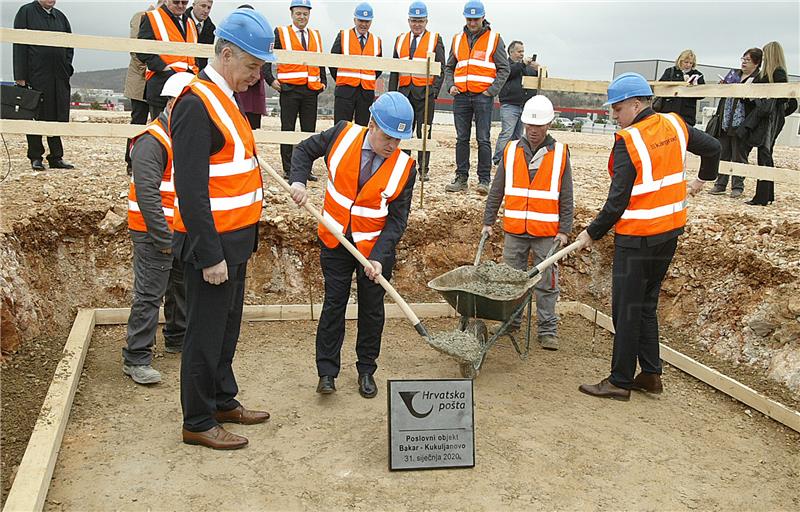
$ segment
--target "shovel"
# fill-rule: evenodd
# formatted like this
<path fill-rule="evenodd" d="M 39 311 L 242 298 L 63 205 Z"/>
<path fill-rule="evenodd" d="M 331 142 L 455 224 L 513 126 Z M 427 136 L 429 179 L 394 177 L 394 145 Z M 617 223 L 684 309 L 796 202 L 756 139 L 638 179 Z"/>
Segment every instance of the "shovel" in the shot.
<path fill-rule="evenodd" d="M 474 262 L 474 266 L 479 266 L 481 257 L 484 247 L 485 243 L 489 236 L 489 233 L 483 233 L 480 239 L 478 249 L 475 258 Z"/>
<path fill-rule="evenodd" d="M 528 272 L 528 278 L 530 279 L 540 275 L 545 270 L 550 266 L 577 249 L 580 245 L 578 241 L 576 241 L 545 259 Z"/>
<path fill-rule="evenodd" d="M 377 278 L 377 282 L 381 285 L 399 307 L 409 321 L 420 335 L 426 338 L 430 337 L 425 327 L 404 299 L 398 293 L 395 289 L 380 273 Z M 350 242 L 326 219 L 310 203 L 306 202 L 303 206 L 307 212 L 311 214 L 315 219 L 328 229 L 337 239 L 362 265 L 366 267 L 372 264 L 362 255 L 354 245 Z M 291 186 L 267 163 L 258 162 L 261 168 L 283 188 L 285 192 L 291 195 Z"/>

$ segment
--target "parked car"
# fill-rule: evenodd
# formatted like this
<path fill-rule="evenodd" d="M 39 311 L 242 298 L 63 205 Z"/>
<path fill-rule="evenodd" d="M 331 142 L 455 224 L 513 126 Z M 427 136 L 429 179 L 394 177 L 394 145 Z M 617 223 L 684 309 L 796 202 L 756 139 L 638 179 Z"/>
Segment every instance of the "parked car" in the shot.
<path fill-rule="evenodd" d="M 577 117 L 572 120 L 573 121 L 573 125 L 581 124 L 581 125 L 589 123 L 593 122 L 592 121 L 589 117 Z"/>
<path fill-rule="evenodd" d="M 567 129 L 571 129 L 573 125 L 573 121 L 568 118 L 562 117 L 557 117 L 555 121 L 557 124 Z"/>

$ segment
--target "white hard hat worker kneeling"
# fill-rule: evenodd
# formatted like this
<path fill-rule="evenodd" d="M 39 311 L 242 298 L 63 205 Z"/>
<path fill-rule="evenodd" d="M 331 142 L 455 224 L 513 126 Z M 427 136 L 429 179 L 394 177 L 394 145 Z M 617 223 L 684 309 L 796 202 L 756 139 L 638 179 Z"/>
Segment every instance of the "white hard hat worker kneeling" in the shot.
<path fill-rule="evenodd" d="M 524 135 L 518 140 L 511 141 L 506 145 L 487 198 L 482 231 L 487 236 L 491 235 L 501 203 L 504 203 L 503 228 L 505 236 L 503 258 L 506 264 L 520 270 L 527 270 L 529 253 L 533 253 L 534 264 L 539 264 L 556 244 L 566 244 L 572 228 L 574 208 L 570 158 L 567 146 L 557 141 L 547 132 L 555 116 L 552 102 L 544 96 L 538 95 L 526 101 L 520 118 L 525 127 Z M 544 349 L 558 350 L 556 303 L 559 293 L 557 267 L 551 266 L 544 273 L 535 290 L 538 319 L 537 326 L 539 343 Z M 519 329 L 521 318 L 516 318 L 511 328 Z"/>

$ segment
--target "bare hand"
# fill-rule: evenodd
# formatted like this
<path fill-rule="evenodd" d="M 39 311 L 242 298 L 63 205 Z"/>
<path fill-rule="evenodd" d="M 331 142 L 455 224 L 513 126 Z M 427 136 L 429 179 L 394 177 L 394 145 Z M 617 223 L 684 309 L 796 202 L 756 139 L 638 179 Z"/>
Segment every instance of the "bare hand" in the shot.
<path fill-rule="evenodd" d="M 491 97 L 492 96 L 488 91 L 484 91 L 480 94 L 484 94 L 483 95 Z"/>
<path fill-rule="evenodd" d="M 537 62 L 532 60 L 528 63 L 528 67 L 530 67 L 535 70 L 538 71 L 540 67 L 540 64 Z"/>
<path fill-rule="evenodd" d="M 704 182 L 698 179 L 693 179 L 692 181 L 688 182 L 687 187 L 687 192 L 692 196 L 694 196 L 702 190 L 704 186 Z"/>
<path fill-rule="evenodd" d="M 564 233 L 559 233 L 554 237 L 554 241 L 559 241 L 562 246 L 566 246 L 568 243 L 568 236 Z"/>
<path fill-rule="evenodd" d="M 482 228 L 481 234 L 484 235 L 484 233 L 487 237 L 487 238 L 492 236 L 493 232 L 492 226 L 488 225 L 484 225 Z"/>
<path fill-rule="evenodd" d="M 369 260 L 370 266 L 365 266 L 364 269 L 366 275 L 371 281 L 377 282 L 378 276 L 380 276 L 382 272 L 382 266 L 380 262 L 373 260 Z"/>
<path fill-rule="evenodd" d="M 223 283 L 228 280 L 228 271 L 226 261 L 223 259 L 222 261 L 212 266 L 203 269 L 203 277 L 206 282 L 213 285 L 218 285 Z"/>
<path fill-rule="evenodd" d="M 305 185 L 298 182 L 294 182 L 291 186 L 291 195 L 292 199 L 297 205 L 302 207 L 306 204 L 308 197 L 307 191 Z"/>
<path fill-rule="evenodd" d="M 281 85 L 279 81 L 280 80 L 275 79 L 270 85 L 272 88 L 278 92 L 281 92 Z"/>
<path fill-rule="evenodd" d="M 26 86 L 26 80 L 15 80 L 15 83 L 20 86 Z"/>
<path fill-rule="evenodd" d="M 455 96 L 459 94 L 459 92 L 458 88 L 454 85 L 450 88 L 449 92 L 451 96 Z"/>
<path fill-rule="evenodd" d="M 576 242 L 580 242 L 579 247 L 578 245 L 578 250 L 583 249 L 587 249 L 591 247 L 593 243 L 592 239 L 586 230 L 584 230 L 576 237 Z"/>

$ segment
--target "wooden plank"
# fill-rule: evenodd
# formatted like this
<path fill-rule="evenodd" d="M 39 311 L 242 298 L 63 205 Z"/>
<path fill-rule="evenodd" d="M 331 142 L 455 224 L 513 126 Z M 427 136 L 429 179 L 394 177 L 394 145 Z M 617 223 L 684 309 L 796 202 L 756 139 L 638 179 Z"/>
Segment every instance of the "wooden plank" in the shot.
<path fill-rule="evenodd" d="M 109 51 L 180 55 L 210 58 L 214 56 L 213 45 L 209 44 L 167 42 L 116 37 L 96 36 L 20 29 L 0 28 L 0 42 L 61 47 L 66 47 Z M 338 54 L 280 50 L 275 50 L 276 60 L 281 63 L 323 66 L 336 68 L 345 67 L 406 73 L 425 74 L 427 67 L 427 62 L 386 57 L 348 56 Z M 431 74 L 437 76 L 441 73 L 441 64 L 432 60 L 430 67 Z"/>
<path fill-rule="evenodd" d="M 95 323 L 95 312 L 90 309 L 80 309 L 64 347 L 63 356 L 56 368 L 53 378 L 25 452 L 12 487 L 5 502 L 4 511 L 40 511 L 43 507 L 75 395 Z"/>
<path fill-rule="evenodd" d="M 546 77 L 539 80 L 539 77 L 525 76 L 522 81 L 523 88 L 530 89 L 552 90 L 563 92 L 572 92 L 596 94 L 606 95 L 609 82 L 605 81 L 576 80 Z"/>
<path fill-rule="evenodd" d="M 66 136 L 116 138 L 131 138 L 141 133 L 147 128 L 143 125 L 138 125 L 107 123 L 86 123 L 72 122 L 68 123 L 58 122 L 2 119 L 0 123 L 0 133 L 19 134 L 32 134 L 48 136 Z M 297 132 L 269 131 L 268 130 L 253 130 L 255 142 L 262 144 L 297 144 L 315 133 L 311 132 Z M 401 149 L 422 150 L 422 139 L 413 138 L 408 140 L 403 140 L 400 145 Z M 428 149 L 437 147 L 437 141 L 433 139 L 428 139 Z"/>
<path fill-rule="evenodd" d="M 777 183 L 783 183 L 795 185 L 800 185 L 800 171 L 783 168 L 764 167 L 732 162 L 720 161 L 719 174 L 734 175 L 773 181 Z"/>

